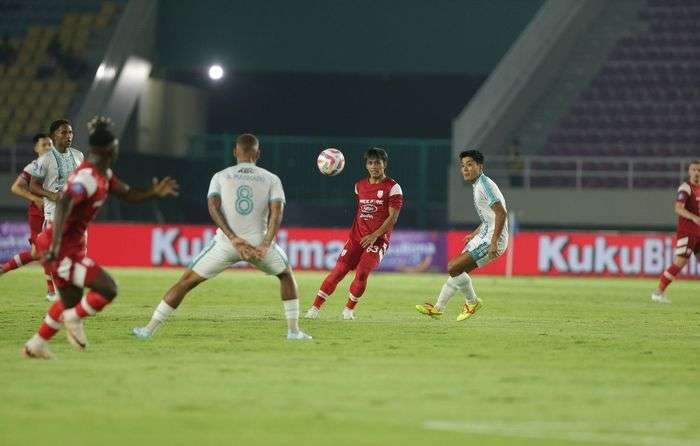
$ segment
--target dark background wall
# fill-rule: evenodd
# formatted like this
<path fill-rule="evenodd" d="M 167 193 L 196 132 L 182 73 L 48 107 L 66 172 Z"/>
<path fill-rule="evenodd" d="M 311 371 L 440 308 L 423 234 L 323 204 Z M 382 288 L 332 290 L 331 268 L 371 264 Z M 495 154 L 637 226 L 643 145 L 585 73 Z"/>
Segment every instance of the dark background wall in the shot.
<path fill-rule="evenodd" d="M 208 112 L 208 133 L 249 131 L 268 134 L 411 137 L 449 138 L 452 118 L 463 108 L 542 4 L 542 0 L 449 0 L 357 1 L 273 0 L 197 1 L 166 1 L 167 7 L 160 7 L 155 76 L 202 86 L 211 91 Z M 226 79 L 215 85 L 206 79 L 205 69 L 211 62 L 221 62 L 227 70 Z"/>
<path fill-rule="evenodd" d="M 543 0 L 322 0 L 239 0 L 227 1 L 205 0 L 165 0 L 160 9 L 157 43 L 158 65 L 176 69 L 193 69 L 216 59 L 238 71 L 288 71 L 366 73 L 464 73 L 480 75 L 489 73 L 541 6 Z"/>

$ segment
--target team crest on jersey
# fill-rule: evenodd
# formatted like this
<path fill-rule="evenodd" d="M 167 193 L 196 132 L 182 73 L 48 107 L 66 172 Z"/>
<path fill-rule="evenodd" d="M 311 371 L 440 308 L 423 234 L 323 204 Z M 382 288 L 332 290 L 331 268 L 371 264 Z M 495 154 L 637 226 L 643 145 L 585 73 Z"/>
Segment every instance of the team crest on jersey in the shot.
<path fill-rule="evenodd" d="M 377 197 L 380 198 L 382 198 L 383 194 L 383 190 L 379 190 L 377 193 Z"/>

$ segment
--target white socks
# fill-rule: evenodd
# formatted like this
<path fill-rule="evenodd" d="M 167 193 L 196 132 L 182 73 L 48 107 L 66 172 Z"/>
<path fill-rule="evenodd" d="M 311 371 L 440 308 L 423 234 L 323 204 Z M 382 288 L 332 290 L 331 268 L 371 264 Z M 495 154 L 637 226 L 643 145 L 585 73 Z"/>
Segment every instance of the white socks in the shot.
<path fill-rule="evenodd" d="M 441 311 L 446 307 L 449 301 L 456 292 L 461 291 L 465 294 L 467 302 L 471 304 L 476 303 L 476 294 L 474 290 L 470 276 L 466 272 L 459 275 L 448 279 L 443 286 L 439 295 L 435 308 Z"/>
<path fill-rule="evenodd" d="M 298 321 L 299 315 L 299 298 L 291 300 L 282 300 L 285 316 L 287 320 L 288 326 L 288 331 L 291 333 L 295 333 L 299 332 L 299 325 Z"/>
<path fill-rule="evenodd" d="M 155 332 L 159 325 L 167 319 L 175 309 L 162 300 L 155 309 L 151 320 L 146 327 L 147 330 L 152 333 Z"/>

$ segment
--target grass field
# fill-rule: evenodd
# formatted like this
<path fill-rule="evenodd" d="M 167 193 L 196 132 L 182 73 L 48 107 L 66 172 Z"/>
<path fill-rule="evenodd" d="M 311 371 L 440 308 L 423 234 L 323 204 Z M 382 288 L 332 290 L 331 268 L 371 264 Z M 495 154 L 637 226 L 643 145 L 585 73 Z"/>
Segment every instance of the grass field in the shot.
<path fill-rule="evenodd" d="M 569 445 L 602 444 L 684 446 L 700 444 L 700 283 L 678 280 L 669 292 L 673 305 L 651 304 L 648 299 L 655 280 L 544 279 L 475 277 L 475 286 L 487 306 L 476 318 L 465 323 L 453 322 L 463 299 L 455 297 L 444 320 L 432 320 L 418 314 L 413 307 L 438 291 L 445 277 L 439 275 L 375 274 L 357 309 L 355 322 L 339 320 L 349 279 L 344 281 L 316 321 L 302 321 L 303 328 L 316 338 L 308 343 L 282 340 L 286 332 L 276 280 L 256 272 L 228 272 L 196 289 L 154 339 L 142 342 L 131 337 L 130 328 L 146 323 L 163 293 L 182 272 L 175 270 L 112 269 L 120 284 L 120 296 L 105 312 L 85 323 L 91 344 L 88 353 L 73 352 L 61 332 L 52 343 L 56 361 L 31 361 L 20 358 L 20 346 L 33 334 L 46 310 L 39 269 L 28 268 L 0 277 L 0 445 L 137 445 L 272 444 L 327 445 Z M 323 277 L 319 273 L 298 273 L 304 310 Z"/>

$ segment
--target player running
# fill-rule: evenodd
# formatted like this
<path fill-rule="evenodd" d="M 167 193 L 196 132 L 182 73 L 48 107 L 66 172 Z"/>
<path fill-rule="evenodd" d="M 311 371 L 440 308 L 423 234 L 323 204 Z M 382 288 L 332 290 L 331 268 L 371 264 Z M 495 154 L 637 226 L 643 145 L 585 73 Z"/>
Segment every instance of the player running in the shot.
<path fill-rule="evenodd" d="M 109 129 L 110 123 L 106 118 L 95 118 L 89 125 L 91 132 L 89 139 L 90 149 L 88 156 L 68 178 L 62 196 L 58 199 L 53 222 L 37 237 L 36 246 L 50 268 L 61 298 L 51 306 L 37 333 L 24 345 L 23 352 L 26 357 L 47 359 L 52 356 L 48 347 L 48 342 L 60 328 L 63 320 L 69 341 L 79 350 L 83 350 L 87 344 L 82 318 L 97 314 L 117 296 L 117 286 L 111 276 L 86 255 L 85 238 L 86 229 L 110 193 L 125 201 L 134 203 L 170 195 L 177 195 L 177 183 L 168 177 L 160 181 L 154 180 L 152 187 L 146 191 L 131 188 L 117 179 L 110 168 L 118 156 L 118 141 Z M 85 286 L 91 290 L 82 298 Z"/>
<path fill-rule="evenodd" d="M 400 185 L 393 179 L 385 175 L 388 158 L 387 152 L 380 148 L 371 148 L 364 155 L 365 165 L 368 172 L 368 177 L 357 182 L 354 189 L 357 201 L 356 216 L 350 232 L 350 236 L 339 256 L 335 267 L 325 278 L 317 294 L 313 305 L 308 310 L 304 318 L 314 319 L 318 316 L 319 310 L 350 270 L 355 269 L 355 276 L 350 286 L 348 300 L 342 312 L 343 320 L 354 320 L 354 309 L 359 299 L 365 291 L 369 275 L 380 263 L 388 247 L 392 230 L 397 221 L 400 210 L 403 204 L 403 195 Z"/>
<path fill-rule="evenodd" d="M 675 214 L 678 215 L 675 256 L 671 265 L 661 274 L 658 287 L 651 295 L 651 301 L 659 303 L 668 303 L 672 302 L 665 296 L 665 290 L 675 277 L 685 266 L 692 253 L 699 259 L 700 249 L 700 160 L 694 160 L 689 163 L 688 174 L 689 178 L 679 186 L 675 206 Z"/>
<path fill-rule="evenodd" d="M 29 186 L 32 174 L 36 168 L 37 160 L 34 160 L 26 166 L 11 186 L 11 192 L 16 195 L 26 199 L 29 201 L 27 213 L 30 232 L 30 237 L 29 241 L 31 249 L 17 254 L 11 259 L 0 267 L 0 275 L 18 268 L 31 262 L 38 258 L 35 247 L 35 241 L 36 237 L 42 230 L 44 218 L 42 197 L 35 195 L 29 190 Z M 40 133 L 33 137 L 34 147 L 34 151 L 39 158 L 53 148 L 53 143 L 48 134 Z M 45 271 L 47 286 L 47 300 L 52 301 L 57 299 L 52 281 L 47 269 L 45 267 Z"/>
<path fill-rule="evenodd" d="M 255 165 L 260 155 L 258 138 L 251 134 L 242 134 L 236 140 L 234 154 L 237 164 L 216 173 L 211 180 L 207 198 L 209 214 L 218 228 L 215 237 L 191 263 L 183 275 L 166 293 L 156 308 L 149 323 L 144 327 L 136 327 L 132 331 L 138 338 L 150 338 L 160 325 L 175 311 L 190 291 L 202 282 L 214 277 L 230 266 L 243 260 L 265 273 L 277 276 L 280 282 L 283 307 L 288 326 L 287 339 L 294 340 L 312 339 L 299 328 L 299 309 L 298 288 L 286 255 L 274 240 L 282 221 L 285 196 L 279 176 Z"/>
<path fill-rule="evenodd" d="M 460 152 L 461 172 L 464 179 L 472 184 L 474 204 L 481 221 L 480 226 L 465 238 L 466 245 L 461 254 L 451 260 L 448 264 L 448 272 L 450 277 L 443 286 L 438 297 L 435 305 L 428 303 L 415 306 L 420 313 L 435 317 L 441 316 L 451 297 L 459 291 L 465 294 L 466 300 L 462 311 L 457 317 L 457 321 L 463 321 L 473 316 L 483 305 L 482 300 L 478 298 L 472 285 L 472 281 L 468 273 L 479 267 L 483 267 L 504 253 L 508 244 L 507 214 L 505 200 L 497 185 L 483 173 L 484 163 L 484 156 L 477 149 Z"/>

